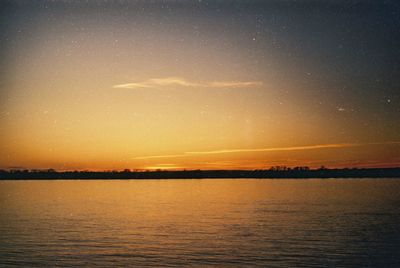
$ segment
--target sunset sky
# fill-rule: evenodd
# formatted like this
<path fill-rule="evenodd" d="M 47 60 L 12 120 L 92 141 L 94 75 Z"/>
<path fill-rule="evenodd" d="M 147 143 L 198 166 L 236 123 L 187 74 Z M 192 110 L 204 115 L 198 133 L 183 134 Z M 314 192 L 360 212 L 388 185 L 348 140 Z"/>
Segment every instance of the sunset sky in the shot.
<path fill-rule="evenodd" d="M 259 169 L 279 165 L 320 167 L 400 167 L 400 5 L 395 1 L 335 1 L 331 0 L 269 1 L 204 1 L 64 1 L 2 1 L 0 5 L 0 170 L 13 168 L 70 170 L 151 169 Z"/>

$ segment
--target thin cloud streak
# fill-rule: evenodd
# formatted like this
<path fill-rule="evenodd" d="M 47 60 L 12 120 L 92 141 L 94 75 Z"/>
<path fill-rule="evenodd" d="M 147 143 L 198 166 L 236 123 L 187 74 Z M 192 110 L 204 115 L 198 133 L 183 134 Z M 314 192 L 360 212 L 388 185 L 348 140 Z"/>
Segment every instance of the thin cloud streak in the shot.
<path fill-rule="evenodd" d="M 114 85 L 113 88 L 132 89 L 155 88 L 160 88 L 173 86 L 186 87 L 191 87 L 214 88 L 240 88 L 260 86 L 263 84 L 261 81 L 229 81 L 199 82 L 195 82 L 187 80 L 182 78 L 176 77 L 169 77 L 167 78 L 155 78 L 146 80 L 142 82 L 137 82 L 122 84 Z"/>
<path fill-rule="evenodd" d="M 260 81 L 248 81 L 246 82 L 212 82 L 207 84 L 207 87 L 224 88 L 237 88 L 246 87 L 257 86 L 261 86 L 263 83 Z"/>
<path fill-rule="evenodd" d="M 187 156 L 188 155 L 182 154 L 177 154 L 175 155 L 160 155 L 146 156 L 134 157 L 130 159 L 135 160 L 143 160 L 150 159 L 167 158 L 175 158 Z"/>
<path fill-rule="evenodd" d="M 206 151 L 202 151 L 186 152 L 186 154 L 191 154 L 195 155 L 200 154 L 219 154 L 232 153 L 253 152 L 259 152 L 280 151 L 285 151 L 306 150 L 316 149 L 331 148 L 335 148 L 352 147 L 357 146 L 354 144 L 327 144 L 323 145 L 319 145 L 303 146 L 290 147 L 268 148 L 244 149 L 236 149 L 224 150 Z"/>
<path fill-rule="evenodd" d="M 266 148 L 244 149 L 229 149 L 225 150 L 203 151 L 198 151 L 186 152 L 182 154 L 168 155 L 162 155 L 146 156 L 130 158 L 136 160 L 152 159 L 163 158 L 171 158 L 186 157 L 196 155 L 205 155 L 220 154 L 237 153 L 260 152 L 290 151 L 309 150 L 321 149 L 336 148 L 341 148 L 358 147 L 372 145 L 399 145 L 400 143 L 399 141 L 392 141 L 388 142 L 364 143 L 350 143 L 328 144 L 315 145 L 286 147 Z"/>
<path fill-rule="evenodd" d="M 134 89 L 147 88 L 151 88 L 151 86 L 149 85 L 147 85 L 143 83 L 126 83 L 128 84 L 124 84 L 114 85 L 113 88 L 117 88 L 130 89 Z"/>

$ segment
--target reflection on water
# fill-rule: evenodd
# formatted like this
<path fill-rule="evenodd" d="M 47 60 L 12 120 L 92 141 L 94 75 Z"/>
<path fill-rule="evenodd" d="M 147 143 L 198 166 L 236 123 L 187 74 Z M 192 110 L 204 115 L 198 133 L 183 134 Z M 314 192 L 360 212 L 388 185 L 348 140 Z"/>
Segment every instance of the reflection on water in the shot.
<path fill-rule="evenodd" d="M 400 267 L 400 207 L 400 181 L 392 179 L 382 180 L 277 180 L 228 179 L 224 180 L 176 180 L 86 181 L 0 181 L 0 266 L 14 265 L 35 266 L 159 266 L 205 265 L 279 267 Z"/>

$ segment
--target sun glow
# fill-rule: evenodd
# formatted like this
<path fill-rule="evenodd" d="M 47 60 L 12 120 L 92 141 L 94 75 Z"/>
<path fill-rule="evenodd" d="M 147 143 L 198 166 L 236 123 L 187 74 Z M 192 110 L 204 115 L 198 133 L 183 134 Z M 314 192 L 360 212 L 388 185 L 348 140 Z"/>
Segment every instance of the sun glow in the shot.
<path fill-rule="evenodd" d="M 398 91 L 392 78 L 383 74 L 384 70 L 397 70 L 391 61 L 379 57 L 398 51 L 398 47 L 385 44 L 378 45 L 376 34 L 369 35 L 349 34 L 338 30 L 345 19 L 326 13 L 326 28 L 308 27 L 307 15 L 296 9 L 292 10 L 299 15 L 289 18 L 275 13 L 275 6 L 267 2 L 258 8 L 250 4 L 240 8 L 222 1 L 213 5 L 168 2 L 168 13 L 154 1 L 124 2 L 121 6 L 112 1 L 99 4 L 77 2 L 75 7 L 68 2 L 45 2 L 48 9 L 36 4 L 12 3 L 4 7 L 4 58 L 1 62 L 4 77 L 0 93 L 0 168 L 77 170 L 150 169 L 252 169 L 277 165 L 317 167 L 323 165 L 331 167 L 354 166 L 398 166 L 400 152 Z M 372 65 L 353 51 L 362 51 L 378 60 Z M 283 22 L 295 19 L 299 29 L 289 27 Z M 365 47 L 355 50 L 361 43 Z"/>

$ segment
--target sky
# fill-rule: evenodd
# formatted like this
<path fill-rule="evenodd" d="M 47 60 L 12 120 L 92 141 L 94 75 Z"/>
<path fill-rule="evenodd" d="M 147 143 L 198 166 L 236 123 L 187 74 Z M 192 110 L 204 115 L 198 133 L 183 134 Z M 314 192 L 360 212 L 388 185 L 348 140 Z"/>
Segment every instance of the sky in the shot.
<path fill-rule="evenodd" d="M 321 167 L 400 167 L 400 4 L 395 1 L 287 0 L 243 1 L 7 1 L 0 3 L 0 168 L 79 170 L 164 169 L 261 169 L 279 165 Z"/>

